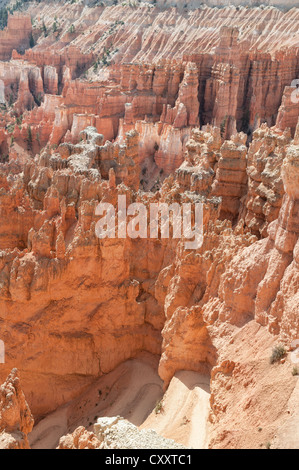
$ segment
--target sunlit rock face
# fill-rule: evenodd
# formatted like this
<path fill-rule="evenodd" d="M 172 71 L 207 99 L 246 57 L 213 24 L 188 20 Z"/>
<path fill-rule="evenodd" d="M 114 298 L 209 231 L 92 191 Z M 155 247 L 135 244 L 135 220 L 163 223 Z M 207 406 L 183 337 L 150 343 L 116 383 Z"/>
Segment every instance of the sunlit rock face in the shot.
<path fill-rule="evenodd" d="M 161 8 L 144 3 L 134 8 L 118 5 L 87 7 L 82 3 L 65 6 L 41 2 L 26 13 L 19 13 L 9 17 L 7 28 L 0 33 L 8 39 L 0 43 L 4 49 L 2 60 L 12 61 L 0 64 L 0 75 L 5 87 L 5 98 L 24 119 L 21 128 L 6 116 L 3 123 L 1 150 L 5 156 L 13 138 L 15 154 L 20 155 L 19 145 L 27 152 L 38 152 L 45 144 L 56 145 L 64 141 L 75 143 L 80 131 L 89 125 L 95 126 L 106 140 L 122 139 L 126 132 L 139 125 L 138 121 L 147 122 L 145 140 L 152 133 L 151 143 L 147 149 L 156 165 L 168 175 L 182 164 L 186 141 L 193 126 L 210 124 L 220 127 L 222 136 L 228 139 L 238 131 L 250 134 L 264 122 L 270 127 L 276 123 L 279 129 L 291 128 L 292 138 L 296 126 L 297 102 L 293 103 L 291 98 L 298 69 L 298 10 L 284 11 L 270 7 L 264 9 L 227 6 L 221 9 L 193 4 L 186 8 L 179 3 L 176 8 Z M 30 127 L 33 138 L 30 147 L 25 143 Z M 54 27 L 53 18 L 63 18 L 64 22 L 57 20 Z M 5 43 L 12 45 L 7 53 Z"/>
<path fill-rule="evenodd" d="M 5 381 L 0 387 L 0 449 L 29 449 L 28 435 L 32 430 L 34 421 L 31 413 L 21 388 L 17 370 L 13 369 Z"/>
<path fill-rule="evenodd" d="M 192 442 L 202 407 L 196 400 L 204 395 L 204 419 L 208 431 L 200 437 L 203 447 L 260 447 L 271 441 L 281 447 L 296 418 L 296 381 L 289 354 L 272 367 L 269 362 L 272 348 L 280 341 L 287 350 L 299 335 L 298 311 L 299 299 L 298 195 L 299 109 L 295 80 L 299 72 L 298 37 L 299 9 L 247 8 L 243 4 L 214 9 L 212 0 L 206 6 L 158 1 L 156 6 L 143 2 L 135 6 L 106 3 L 97 6 L 51 2 L 30 3 L 28 9 L 9 17 L 7 28 L 0 32 L 0 337 L 5 343 L 5 363 L 0 365 L 0 382 L 4 383 L 0 397 L 0 446 L 28 448 L 27 435 L 33 427 L 30 409 L 38 420 L 65 405 L 73 407 L 72 423 L 59 428 L 55 448 L 98 448 L 102 444 L 92 426 L 96 417 L 84 416 L 83 398 L 98 380 L 108 380 L 121 367 L 130 371 L 130 361 L 146 354 L 155 364 L 156 390 L 147 408 L 143 399 L 138 424 L 154 428 L 168 439 L 179 439 L 179 445 Z M 182 238 L 127 237 L 97 238 L 96 229 L 99 218 L 96 209 L 100 202 L 109 203 L 117 214 L 119 195 L 148 209 L 152 203 L 203 204 L 203 245 L 188 250 Z M 152 408 L 158 394 L 165 392 L 165 410 Z M 112 412 L 108 406 L 102 408 L 111 416 L 131 411 L 131 404 Z M 148 384 L 143 384 L 135 396 L 150 395 Z M 127 391 L 122 372 L 113 383 Z M 108 392 L 97 392 L 97 403 L 102 405 Z M 193 391 L 203 379 L 204 391 Z M 191 406 L 180 416 L 187 399 Z M 26 399 L 20 389 L 16 366 Z M 290 447 L 298 445 L 292 437 Z"/>

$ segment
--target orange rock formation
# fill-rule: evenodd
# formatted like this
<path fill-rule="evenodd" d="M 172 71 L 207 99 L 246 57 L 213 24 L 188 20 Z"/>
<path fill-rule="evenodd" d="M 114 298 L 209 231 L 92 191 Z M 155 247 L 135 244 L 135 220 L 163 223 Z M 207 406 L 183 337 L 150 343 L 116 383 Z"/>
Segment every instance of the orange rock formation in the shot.
<path fill-rule="evenodd" d="M 34 421 L 23 393 L 20 387 L 19 379 L 17 374 L 17 370 L 13 369 L 4 383 L 0 388 L 0 449 L 28 449 L 29 445 L 27 436 L 32 430 Z"/>
<path fill-rule="evenodd" d="M 299 101 L 293 81 L 299 73 L 298 30 L 299 11 L 297 7 L 284 12 L 276 8 L 206 7 L 185 11 L 181 4 L 167 9 L 142 3 L 135 8 L 123 5 L 84 7 L 84 2 L 69 5 L 41 2 L 29 6 L 33 27 L 27 14 L 11 16 L 0 47 L 0 79 L 3 85 L 3 102 L 0 109 L 0 339 L 5 342 L 6 362 L 0 365 L 0 382 L 4 380 L 14 366 L 20 371 L 24 393 L 34 416 L 40 418 L 68 404 L 79 417 L 79 396 L 90 393 L 97 380 L 103 383 L 126 361 L 145 353 L 153 356 L 165 392 L 165 418 L 151 415 L 152 403 L 137 424 L 155 427 L 168 438 L 180 439 L 183 446 L 193 442 L 206 447 L 258 447 L 270 442 L 281 448 L 297 417 L 298 391 L 287 350 L 284 363 L 270 365 L 271 348 L 281 342 L 287 349 L 299 336 L 299 192 Z M 117 205 L 118 195 L 125 195 L 128 203 L 203 203 L 204 240 L 200 249 L 188 250 L 181 239 L 122 238 L 98 239 L 94 230 L 99 220 L 95 210 L 100 201 Z M 28 447 L 27 434 L 32 428 L 31 416 L 14 372 L 3 386 L 4 402 L 12 388 L 14 419 L 6 417 L 0 402 L 0 427 L 9 446 Z M 67 423 L 58 448 L 98 448 L 97 438 L 80 418 Z M 189 440 L 168 424 L 169 416 L 176 414 L 174 399 L 176 389 L 192 403 L 190 417 L 178 415 L 191 436 Z M 189 422 L 201 407 L 195 401 L 204 395 L 205 434 L 195 441 Z M 192 388 L 197 388 L 197 376 L 205 385 L 196 398 L 183 387 L 184 371 L 192 372 Z M 28 39 L 32 30 L 35 46 L 30 50 Z M 22 440 L 6 435 L 22 431 Z M 299 445 L 295 438 L 290 439 L 290 448 Z M 53 29 L 54 15 L 59 19 Z"/>

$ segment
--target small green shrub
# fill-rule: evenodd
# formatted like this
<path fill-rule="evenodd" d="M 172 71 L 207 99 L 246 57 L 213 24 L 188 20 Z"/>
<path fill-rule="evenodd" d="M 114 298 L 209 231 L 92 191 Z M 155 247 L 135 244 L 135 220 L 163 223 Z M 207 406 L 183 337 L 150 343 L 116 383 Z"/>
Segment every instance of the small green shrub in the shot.
<path fill-rule="evenodd" d="M 29 43 L 31 49 L 32 48 L 35 46 L 35 42 L 32 34 L 31 32 L 29 39 Z"/>
<path fill-rule="evenodd" d="M 29 126 L 27 130 L 27 148 L 28 150 L 32 150 L 32 148 L 33 140 L 31 127 Z"/>
<path fill-rule="evenodd" d="M 227 118 L 228 118 L 227 115 L 226 115 L 220 125 L 220 133 L 222 138 L 224 138 L 226 128 Z"/>
<path fill-rule="evenodd" d="M 157 401 L 155 408 L 155 413 L 158 414 L 162 412 L 163 411 L 163 407 L 162 400 L 158 400 L 160 401 Z"/>
<path fill-rule="evenodd" d="M 43 20 L 42 26 L 42 30 L 44 34 L 45 37 L 49 36 L 48 35 L 47 27 L 46 26 Z"/>
<path fill-rule="evenodd" d="M 270 358 L 270 363 L 272 364 L 279 361 L 281 358 L 285 356 L 286 352 L 286 350 L 284 346 L 282 345 L 278 345 L 273 348 L 271 357 Z"/>

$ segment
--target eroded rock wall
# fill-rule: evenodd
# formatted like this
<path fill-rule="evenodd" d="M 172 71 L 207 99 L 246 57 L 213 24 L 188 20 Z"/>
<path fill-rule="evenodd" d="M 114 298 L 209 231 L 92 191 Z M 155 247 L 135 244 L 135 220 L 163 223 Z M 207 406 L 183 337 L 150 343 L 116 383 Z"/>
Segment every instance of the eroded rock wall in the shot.
<path fill-rule="evenodd" d="M 0 118 L 0 207 L 2 219 L 0 231 L 0 311 L 1 339 L 5 342 L 6 360 L 0 371 L 2 381 L 14 366 L 19 368 L 25 395 L 35 416 L 40 417 L 78 396 L 97 379 L 144 350 L 159 357 L 159 374 L 166 388 L 177 372 L 188 369 L 211 379 L 210 421 L 212 428 L 209 445 L 218 447 L 259 446 L 257 434 L 263 401 L 270 386 L 274 389 L 267 415 L 264 439 L 273 438 L 296 386 L 287 360 L 280 369 L 270 369 L 268 353 L 278 340 L 287 346 L 299 336 L 298 313 L 298 126 L 299 102 L 291 100 L 296 87 L 290 85 L 298 73 L 298 9 L 283 12 L 273 8 L 254 9 L 226 7 L 220 10 L 203 7 L 197 11 L 166 10 L 142 4 L 134 8 L 114 5 L 85 8 L 80 4 L 65 6 L 41 3 L 32 5 L 34 47 L 21 55 L 15 51 L 11 62 L 0 62 L 0 71 L 4 94 Z M 148 210 L 151 203 L 203 203 L 203 246 L 188 251 L 182 239 L 121 238 L 96 238 L 98 202 L 110 203 L 116 210 L 119 196 L 126 196 L 127 203 L 143 203 Z M 97 445 L 94 437 L 81 428 L 60 444 L 64 446 Z M 271 419 L 271 412 L 284 386 L 288 392 Z M 235 434 L 244 419 L 248 428 Z M 60 18 L 54 32 L 53 17 Z"/>

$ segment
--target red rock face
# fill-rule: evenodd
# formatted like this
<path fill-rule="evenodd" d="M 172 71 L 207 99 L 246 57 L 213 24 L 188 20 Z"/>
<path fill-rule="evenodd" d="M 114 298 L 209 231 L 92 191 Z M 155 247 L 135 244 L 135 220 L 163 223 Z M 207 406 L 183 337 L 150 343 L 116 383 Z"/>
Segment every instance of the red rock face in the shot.
<path fill-rule="evenodd" d="M 28 449 L 29 445 L 27 436 L 32 430 L 34 421 L 20 386 L 19 380 L 16 369 L 13 369 L 4 383 L 0 387 L 0 449 Z"/>
<path fill-rule="evenodd" d="M 5 91 L 0 113 L 0 250 L 0 339 L 5 342 L 6 362 L 0 367 L 0 378 L 3 382 L 13 367 L 18 367 L 26 397 L 34 416 L 41 417 L 79 396 L 97 379 L 143 351 L 159 357 L 159 374 L 166 390 L 176 372 L 186 370 L 206 375 L 211 383 L 210 414 L 211 429 L 206 446 L 225 447 L 260 446 L 256 434 L 268 387 L 274 387 L 263 439 L 272 439 L 284 418 L 289 403 L 283 399 L 273 420 L 270 416 L 284 383 L 289 397 L 296 392 L 289 361 L 271 371 L 267 355 L 278 340 L 287 346 L 299 336 L 298 203 L 299 101 L 293 100 L 295 87 L 291 85 L 299 70 L 298 39 L 298 9 L 283 12 L 273 8 L 204 8 L 186 13 L 179 7 L 164 10 L 146 5 L 85 8 L 80 4 L 41 3 L 30 6 L 35 47 L 28 49 L 29 15 L 11 17 L 0 46 L 0 76 Z M 95 232 L 97 221 L 96 208 L 100 201 L 116 206 L 120 194 L 131 204 L 203 202 L 204 245 L 195 250 L 187 250 L 181 239 L 122 238 L 98 239 Z M 80 427 L 61 440 L 59 448 L 98 447 L 96 437 Z M 28 420 L 17 428 L 26 435 L 31 429 Z M 7 419 L 2 427 L 0 414 L 0 429 L 11 434 Z M 245 421 L 248 433 L 239 430 Z M 53 16 L 59 19 L 54 29 Z M 15 383 L 14 375 L 6 384 Z M 27 50 L 21 55 L 20 44 Z"/>
<path fill-rule="evenodd" d="M 30 37 L 32 30 L 31 19 L 29 15 L 17 15 L 17 14 L 13 16 L 11 15 L 8 16 L 7 28 L 0 32 L 0 60 L 8 60 L 11 58 L 11 54 L 14 49 L 24 52 L 29 46 Z"/>
<path fill-rule="evenodd" d="M 128 26 L 137 12 L 120 6 L 94 9 L 94 18 L 98 12 L 101 20 L 95 25 L 89 15 L 90 30 L 83 34 L 81 26 L 87 12 L 70 6 L 68 19 L 79 26 L 71 35 L 66 25 L 58 27 L 58 33 L 52 34 L 51 13 L 53 6 L 45 8 L 42 4 L 33 11 L 33 35 L 37 44 L 32 50 L 28 48 L 23 56 L 14 51 L 12 55 L 16 62 L 2 71 L 7 100 L 15 103 L 15 111 L 20 115 L 25 113 L 21 139 L 17 128 L 12 134 L 13 140 L 20 146 L 30 126 L 34 142 L 30 151 L 36 152 L 47 143 L 57 145 L 63 141 L 76 142 L 80 131 L 88 125 L 94 126 L 110 141 L 121 137 L 125 131 L 133 129 L 137 121 L 160 122 L 157 138 L 153 139 L 151 155 L 167 175 L 182 163 L 186 140 L 192 126 L 211 123 L 221 128 L 222 135 L 227 138 L 239 131 L 252 132 L 264 121 L 270 126 L 275 124 L 285 86 L 290 86 L 295 77 L 299 66 L 297 49 L 291 47 L 296 37 L 296 11 L 283 14 L 277 10 L 262 11 L 259 19 L 244 8 L 231 15 L 229 8 L 220 11 L 222 27 L 209 36 L 205 29 L 218 21 L 219 10 L 206 9 L 193 12 L 190 24 L 197 28 L 196 35 L 186 32 L 185 18 L 174 10 L 166 20 L 165 12 L 141 6 L 140 11 L 148 21 L 137 25 L 138 34 L 133 41 Z M 278 126 L 283 130 L 289 126 L 295 132 L 297 109 L 296 103 L 291 105 L 289 96 L 284 99 L 278 117 Z M 11 34 L 27 48 L 27 44 L 19 36 L 22 31 L 29 32 L 28 17 L 17 16 L 9 18 L 8 31 L 15 30 L 17 22 L 21 24 L 18 35 Z M 150 24 L 156 16 L 154 24 L 165 24 L 182 39 L 165 38 L 163 28 L 158 28 L 156 41 L 150 40 L 154 31 Z M 276 36 L 276 41 L 270 41 L 264 30 L 265 21 Z M 279 20 L 287 25 L 286 30 L 276 30 Z M 92 79 L 93 83 L 78 78 L 83 72 Z M 10 145 L 11 136 L 6 136 L 3 151 Z M 60 103 L 49 96 L 63 94 Z M 176 24 L 179 18 L 182 23 L 180 32 Z M 25 59 L 28 72 L 23 72 Z M 294 32 L 291 41 L 287 33 Z M 102 64 L 111 64 L 106 68 L 101 68 Z M 175 129 L 186 129 L 180 133 Z M 239 29 L 245 23 L 247 28 Z M 110 28 L 107 32 L 108 17 Z"/>

